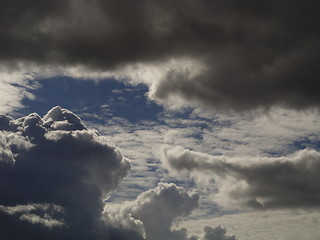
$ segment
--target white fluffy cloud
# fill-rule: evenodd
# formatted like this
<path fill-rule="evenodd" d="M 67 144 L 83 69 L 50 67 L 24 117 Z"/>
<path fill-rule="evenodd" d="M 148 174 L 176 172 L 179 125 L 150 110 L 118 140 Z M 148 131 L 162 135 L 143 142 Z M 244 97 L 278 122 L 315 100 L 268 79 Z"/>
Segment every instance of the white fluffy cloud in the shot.
<path fill-rule="evenodd" d="M 160 238 L 169 240 L 187 239 L 186 230 L 187 229 L 173 230 L 171 228 L 174 222 L 190 214 L 199 204 L 199 194 L 194 191 L 187 192 L 184 188 L 179 187 L 174 184 L 159 183 L 158 187 L 149 190 L 139 195 L 135 201 L 127 202 L 115 205 L 114 204 L 106 205 L 104 211 L 104 220 L 108 223 L 118 227 L 128 228 L 139 232 L 146 237 L 146 239 L 152 240 Z"/>
<path fill-rule="evenodd" d="M 236 240 L 235 235 L 227 235 L 225 229 L 220 226 L 212 227 L 206 225 L 203 229 L 203 233 L 200 237 L 195 235 L 191 236 L 187 229 L 178 227 L 179 223 L 199 206 L 200 197 L 197 191 L 186 191 L 185 188 L 173 184 L 163 183 L 159 183 L 157 187 L 149 190 L 139 195 L 136 200 L 118 204 L 106 204 L 103 214 L 103 218 L 105 222 L 119 228 L 130 229 L 138 232 L 148 240 L 164 239 L 171 240 Z"/>
<path fill-rule="evenodd" d="M 230 207 L 247 207 L 261 209 L 279 208 L 314 207 L 319 207 L 319 189 L 320 153 L 314 150 L 306 149 L 284 157 L 273 158 L 269 157 L 236 157 L 230 158 L 222 156 L 213 156 L 188 150 L 181 147 L 176 147 L 172 148 L 164 148 L 162 159 L 163 163 L 171 170 L 176 171 L 189 171 L 196 177 L 213 177 L 216 181 L 220 190 L 215 196 L 215 200 L 222 205 Z"/>
<path fill-rule="evenodd" d="M 45 231 L 41 226 L 48 226 L 58 228 L 53 236 L 63 239 L 73 236 L 82 239 L 98 239 L 102 231 L 106 231 L 100 220 L 103 204 L 103 200 L 118 184 L 127 174 L 130 168 L 130 164 L 110 142 L 104 137 L 99 135 L 96 131 L 88 130 L 78 117 L 70 111 L 56 106 L 42 118 L 35 113 L 16 119 L 5 116 L 0 117 L 0 145 L 1 149 L 0 170 L 0 221 L 5 226 L 0 232 L 7 239 L 17 239 L 25 233 L 25 237 L 43 238 Z M 35 232 L 34 228 L 41 229 Z M 19 232 L 15 231 L 19 226 Z"/>

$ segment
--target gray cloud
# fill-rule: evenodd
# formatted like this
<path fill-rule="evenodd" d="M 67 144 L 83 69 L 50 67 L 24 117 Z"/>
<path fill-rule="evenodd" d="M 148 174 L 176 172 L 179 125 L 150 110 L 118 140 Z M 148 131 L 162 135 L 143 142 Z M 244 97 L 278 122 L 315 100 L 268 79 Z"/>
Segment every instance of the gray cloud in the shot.
<path fill-rule="evenodd" d="M 220 226 L 213 227 L 207 226 L 203 228 L 203 235 L 201 238 L 201 240 L 236 240 L 236 237 L 233 235 L 226 235 L 226 230 Z"/>
<path fill-rule="evenodd" d="M 61 219 L 57 219 L 52 216 L 55 215 L 59 215 L 59 214 L 63 215 L 64 214 L 63 207 L 52 204 L 28 204 L 26 205 L 18 205 L 9 207 L 0 205 L 0 211 L 2 211 L 10 215 L 19 215 L 19 219 L 22 220 L 35 224 L 41 224 L 46 227 L 51 228 L 65 225 L 64 221 Z"/>
<path fill-rule="evenodd" d="M 215 197 L 216 201 L 221 204 L 232 208 L 245 207 L 260 209 L 287 208 L 319 208 L 319 187 L 320 153 L 314 150 L 305 149 L 288 156 L 276 158 L 260 157 L 236 157 L 230 158 L 222 156 L 212 156 L 205 154 L 184 149 L 181 147 L 165 148 L 163 153 L 162 160 L 165 165 L 171 170 L 176 171 L 188 171 L 194 174 L 195 177 L 212 177 L 216 180 L 219 190 Z"/>
<path fill-rule="evenodd" d="M 196 75 L 192 75 L 193 67 L 185 72 L 185 66 L 171 67 L 157 83 L 148 83 L 151 87 L 150 96 L 160 102 L 168 105 L 173 104 L 178 99 L 187 104 L 239 110 L 246 110 L 260 107 L 267 108 L 274 105 L 296 108 L 319 106 L 320 98 L 318 93 L 319 85 L 318 63 L 319 59 L 319 2 L 315 0 L 301 1 L 289 1 L 263 0 L 258 3 L 254 0 L 238 1 L 234 0 L 222 1 L 212 1 L 202 0 L 195 2 L 190 0 L 166 1 L 144 1 L 134 2 L 125 0 L 115 1 L 108 0 L 78 1 L 57 1 L 47 4 L 37 0 L 33 0 L 26 5 L 24 1 L 16 0 L 10 1 L 6 0 L 1 2 L 0 11 L 1 28 L 0 35 L 1 66 L 15 68 L 30 65 L 74 67 L 81 66 L 94 70 L 115 70 L 124 66 L 138 63 L 158 65 L 171 59 L 187 58 L 199 63 L 205 67 Z"/>
<path fill-rule="evenodd" d="M 2 239 L 20 239 L 24 237 L 30 239 L 68 239 L 72 238 L 83 239 L 141 239 L 140 235 L 126 231 L 120 231 L 104 225 L 100 220 L 103 209 L 103 199 L 115 189 L 120 181 L 126 176 L 130 168 L 130 164 L 108 140 L 94 131 L 88 129 L 74 113 L 56 106 L 42 118 L 35 113 L 16 119 L 1 115 L 0 122 L 0 145 L 2 154 L 0 160 L 0 219 L 1 225 L 0 234 Z"/>

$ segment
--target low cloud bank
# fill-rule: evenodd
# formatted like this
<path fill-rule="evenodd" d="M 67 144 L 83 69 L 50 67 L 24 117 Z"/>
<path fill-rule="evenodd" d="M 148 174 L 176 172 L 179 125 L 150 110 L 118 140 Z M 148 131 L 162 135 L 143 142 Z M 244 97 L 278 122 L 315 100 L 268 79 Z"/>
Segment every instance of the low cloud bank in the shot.
<path fill-rule="evenodd" d="M 235 208 L 247 207 L 257 209 L 292 208 L 319 208 L 320 199 L 319 195 L 320 189 L 319 183 L 320 179 L 319 175 L 320 167 L 320 152 L 309 149 L 302 150 L 290 155 L 276 158 L 266 157 L 243 157 L 239 158 L 235 157 L 231 158 L 222 156 L 213 156 L 206 154 L 192 151 L 179 147 L 165 147 L 162 154 L 162 161 L 169 170 L 177 172 L 189 172 L 196 178 L 214 178 L 217 184 L 219 192 L 215 195 L 215 200 L 222 205 Z"/>

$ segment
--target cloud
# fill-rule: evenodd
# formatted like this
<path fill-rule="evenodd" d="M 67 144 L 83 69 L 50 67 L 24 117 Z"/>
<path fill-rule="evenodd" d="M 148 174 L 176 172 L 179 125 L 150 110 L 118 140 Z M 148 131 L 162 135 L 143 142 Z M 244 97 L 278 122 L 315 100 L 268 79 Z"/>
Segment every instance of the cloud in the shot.
<path fill-rule="evenodd" d="M 105 119 L 104 123 L 98 124 L 94 122 L 88 123 L 95 128 L 102 134 L 107 136 L 120 149 L 123 154 L 133 160 L 131 173 L 121 184 L 117 190 L 112 196 L 112 200 L 121 201 L 133 199 L 140 193 L 154 187 L 159 181 L 166 182 L 176 182 L 178 179 L 183 186 L 188 188 L 193 186 L 193 180 L 186 178 L 188 174 L 168 175 L 159 160 L 161 156 L 161 145 L 181 146 L 199 152 L 205 152 L 212 155 L 222 155 L 228 157 L 234 157 L 277 156 L 284 156 L 300 149 L 309 148 L 317 149 L 320 134 L 319 127 L 319 115 L 311 112 L 277 109 L 273 109 L 269 114 L 247 115 L 212 113 L 206 112 L 207 116 L 192 113 L 183 119 L 177 112 L 166 113 L 159 118 L 163 121 L 144 121 L 131 123 L 129 120 L 114 117 Z M 207 189 L 201 193 L 202 199 L 201 209 L 206 201 L 212 207 L 211 197 L 205 197 L 217 188 L 211 184 L 199 186 Z M 203 183 L 208 183 L 206 176 Z"/>
<path fill-rule="evenodd" d="M 180 239 L 187 239 L 187 233 L 186 229 L 172 230 L 171 228 L 175 222 L 181 218 L 189 215 L 199 204 L 199 194 L 194 191 L 187 192 L 183 187 L 179 187 L 174 184 L 159 183 L 157 187 L 149 190 L 139 195 L 135 201 L 127 202 L 120 204 L 106 204 L 103 215 L 105 221 L 109 224 L 119 227 L 130 229 L 137 231 L 142 235 L 151 240 L 160 238 L 177 240 Z"/>
<path fill-rule="evenodd" d="M 266 108 L 276 105 L 300 109 L 319 106 L 320 100 L 317 90 L 319 86 L 318 62 L 320 49 L 318 42 L 319 3 L 315 0 L 310 0 L 301 2 L 266 0 L 258 4 L 252 0 L 241 2 L 235 0 L 221 1 L 210 1 L 202 0 L 195 2 L 191 0 L 165 1 L 142 1 L 138 3 L 125 0 L 115 2 L 110 0 L 105 1 L 99 0 L 88 1 L 82 0 L 57 1 L 44 5 L 40 0 L 33 0 L 27 4 L 20 0 L 6 1 L 1 2 L 1 23 L 0 60 L 2 69 L 42 69 L 58 68 L 69 69 L 69 74 L 89 75 L 95 72 L 109 72 L 109 76 L 116 76 L 120 72 L 122 77 L 129 77 L 121 72 L 130 69 L 134 71 L 129 74 L 135 82 L 146 82 L 150 87 L 150 97 L 163 104 L 184 106 L 188 105 L 241 110 L 248 110 L 261 107 Z M 162 74 L 156 79 L 140 79 L 141 75 L 153 73 L 153 69 Z M 189 67 L 186 62 L 192 62 Z"/>
<path fill-rule="evenodd" d="M 35 224 L 38 223 L 43 225 L 46 227 L 50 228 L 58 226 L 62 226 L 65 225 L 62 219 L 56 219 L 51 216 L 53 215 L 60 214 L 64 214 L 63 207 L 52 204 L 28 204 L 26 205 L 17 205 L 12 207 L 4 206 L 0 205 L 0 211 L 2 211 L 10 215 L 20 214 L 19 219 L 22 220 Z"/>
<path fill-rule="evenodd" d="M 182 171 L 187 171 L 192 173 L 194 177 L 212 177 L 216 180 L 219 190 L 214 199 L 221 205 L 233 208 L 246 207 L 257 209 L 292 208 L 319 208 L 319 180 L 320 154 L 318 151 L 307 149 L 299 151 L 291 155 L 276 158 L 268 157 L 237 157 L 213 156 L 188 150 L 181 147 L 168 147 L 163 150 L 162 160 L 165 165 L 171 170 L 179 172 Z"/>
<path fill-rule="evenodd" d="M 235 236 L 233 235 L 230 236 L 226 235 L 226 230 L 220 226 L 213 227 L 207 226 L 203 228 L 203 235 L 201 238 L 201 240 L 236 240 Z"/>
<path fill-rule="evenodd" d="M 0 77 L 1 81 L 0 84 L 0 114 L 7 114 L 16 110 L 23 107 L 22 100 L 29 99 L 34 99 L 35 97 L 30 91 L 39 87 L 36 81 L 34 80 L 32 75 L 28 74 L 23 74 L 17 70 L 14 72 L 5 72 L 0 70 Z M 1 65 L 0 68 L 1 70 Z"/>
<path fill-rule="evenodd" d="M 121 202 L 134 199 L 142 192 L 154 187 L 159 182 L 173 182 L 188 189 L 195 187 L 193 178 L 189 178 L 189 173 L 169 174 L 159 160 L 161 156 L 161 145 L 166 144 L 173 146 L 181 146 L 199 152 L 203 152 L 213 155 L 222 155 L 228 158 L 233 157 L 254 158 L 258 156 L 266 156 L 270 157 L 285 156 L 300 149 L 309 148 L 314 148 L 318 150 L 317 146 L 319 141 L 319 116 L 311 112 L 277 109 L 273 109 L 269 114 L 250 115 L 227 114 L 206 112 L 199 114 L 190 113 L 185 120 L 180 114 L 175 112 L 165 112 L 160 118 L 163 122 L 153 121 L 132 122 L 128 120 L 114 117 L 105 119 L 105 123 L 98 124 L 94 122 L 86 123 L 97 128 L 102 135 L 106 135 L 121 151 L 125 156 L 132 160 L 132 168 L 130 173 L 112 195 L 109 201 Z M 197 175 L 197 187 L 201 195 L 201 206 L 192 213 L 200 218 L 214 214 L 226 214 L 225 210 L 213 202 L 217 187 L 206 174 Z"/>
<path fill-rule="evenodd" d="M 212 225 L 210 226 L 222 225 L 231 230 L 237 237 L 237 239 L 250 240 L 254 240 L 258 239 L 262 240 L 275 239 L 287 239 L 298 240 L 303 239 L 314 240 L 319 238 L 319 234 L 318 227 L 320 218 L 320 214 L 318 210 L 287 209 L 288 210 L 280 209 L 279 210 L 265 211 L 252 211 L 240 213 L 230 213 L 222 216 L 199 219 L 193 219 L 186 221 L 181 224 L 181 227 L 187 228 L 190 232 L 196 235 L 202 235 L 199 231 L 204 225 Z"/>
<path fill-rule="evenodd" d="M 75 114 L 59 107 L 54 107 L 42 118 L 35 113 L 16 119 L 1 115 L 0 122 L 0 145 L 1 149 L 0 168 L 0 205 L 1 239 L 19 239 L 23 237 L 31 238 L 68 239 L 73 238 L 84 239 L 141 239 L 138 235 L 131 235 L 124 231 L 119 232 L 103 224 L 100 219 L 103 208 L 103 200 L 116 188 L 119 183 L 127 174 L 130 168 L 129 162 L 104 136 L 100 136 L 97 131 L 89 130 Z"/>
<path fill-rule="evenodd" d="M 187 191 L 182 187 L 180 187 L 172 183 L 159 183 L 157 187 L 149 190 L 140 194 L 136 200 L 117 204 L 110 203 L 105 205 L 103 215 L 105 223 L 121 228 L 133 230 L 138 232 L 148 240 L 152 240 L 161 238 L 171 240 L 236 240 L 235 236 L 226 235 L 226 230 L 220 226 L 212 227 L 206 225 L 203 229 L 203 234 L 199 236 L 194 235 L 190 237 L 187 228 L 178 228 L 178 224 L 194 210 L 199 206 L 200 195 L 195 191 Z"/>

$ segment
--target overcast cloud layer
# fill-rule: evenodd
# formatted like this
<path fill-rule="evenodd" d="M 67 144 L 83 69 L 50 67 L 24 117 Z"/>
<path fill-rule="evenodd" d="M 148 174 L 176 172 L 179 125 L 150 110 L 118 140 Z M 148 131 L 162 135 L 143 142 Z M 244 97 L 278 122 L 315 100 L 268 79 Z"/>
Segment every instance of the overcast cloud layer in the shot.
<path fill-rule="evenodd" d="M 319 208 L 319 181 L 320 153 L 314 150 L 305 149 L 288 156 L 276 158 L 260 157 L 236 157 L 230 158 L 222 156 L 213 156 L 188 150 L 181 147 L 164 148 L 162 161 L 170 170 L 177 171 L 187 171 L 192 172 L 194 177 L 202 178 L 205 174 L 208 178 L 212 177 L 217 181 L 219 193 L 215 196 L 215 200 L 220 204 L 228 207 L 235 208 L 247 207 L 257 209 L 292 208 Z"/>
<path fill-rule="evenodd" d="M 96 131 L 88 129 L 76 114 L 56 106 L 43 117 L 35 113 L 17 119 L 0 115 L 0 238 L 14 240 L 25 238 L 29 239 L 156 240 L 160 237 L 171 240 L 235 240 L 235 236 L 227 234 L 225 228 L 205 226 L 202 233 L 197 229 L 196 236 L 190 236 L 190 227 L 180 228 L 181 220 L 199 207 L 200 192 L 185 190 L 194 185 L 193 178 L 197 183 L 210 182 L 202 201 L 211 199 L 215 202 L 210 206 L 210 216 L 233 212 L 234 208 L 260 210 L 294 210 L 302 208 L 311 212 L 319 210 L 320 177 L 319 126 L 320 86 L 319 75 L 320 49 L 320 2 L 316 0 L 296 1 L 256 0 L 138 0 L 71 0 L 43 1 L 1 0 L 0 8 L 0 112 L 15 116 L 20 112 L 36 111 L 40 104 L 23 109 L 33 99 L 42 100 L 35 90 L 48 77 L 68 76 L 88 80 L 102 80 L 110 78 L 134 85 L 143 83 L 149 90 L 140 94 L 170 109 L 195 108 L 190 114 L 166 111 L 160 113 L 150 121 L 142 118 L 151 113 L 130 119 L 131 115 L 139 115 L 134 103 L 130 114 L 118 115 L 115 109 L 125 105 L 125 95 L 120 95 L 109 102 L 98 102 L 89 96 L 81 105 L 67 105 L 85 115 L 100 119 L 98 127 L 118 145 L 123 153 L 134 161 L 132 174 L 119 188 L 119 184 L 128 173 L 131 167 L 128 160 L 103 136 Z M 105 206 L 104 200 L 117 188 L 119 192 Z M 170 175 L 160 166 L 159 155 L 165 167 L 178 175 Z M 57 81 L 51 90 L 66 87 L 65 83 Z M 173 184 L 161 183 L 155 188 L 157 181 L 181 183 L 185 188 Z M 66 93 L 59 92 L 50 102 L 50 106 L 58 105 L 54 99 Z M 310 229 L 314 226 L 299 218 Z M 319 236 L 315 231 L 307 236 Z M 131 201 L 120 204 L 124 198 Z M 101 111 L 93 112 L 98 105 Z M 277 225 L 270 216 L 269 222 Z M 163 149 L 159 148 L 163 144 L 169 144 Z M 318 221 L 310 215 L 309 220 Z M 201 221 L 201 226 L 209 224 Z"/>
<path fill-rule="evenodd" d="M 238 110 L 246 110 L 258 107 L 266 108 L 272 105 L 278 105 L 295 108 L 318 107 L 320 103 L 318 66 L 320 53 L 319 40 L 319 16 L 320 4 L 318 0 L 296 1 L 287 1 L 265 0 L 261 1 L 247 0 L 240 2 L 236 0 L 218 1 L 199 0 L 155 1 L 157 0 L 135 2 L 125 0 L 115 1 L 107 0 L 77 1 L 73 0 L 46 2 L 35 0 L 26 2 L 18 0 L 3 0 L 0 5 L 1 27 L 0 35 L 1 67 L 17 70 L 37 71 L 36 67 L 61 67 L 65 69 L 77 69 L 76 73 L 79 77 L 86 71 L 110 72 L 109 76 L 132 77 L 134 81 L 147 83 L 150 87 L 150 97 L 165 105 L 203 105 L 213 107 L 226 107 Z M 131 71 L 128 75 L 121 71 L 129 66 Z M 148 68 L 156 70 L 144 75 Z M 162 74 L 154 76 L 157 71 Z"/>

